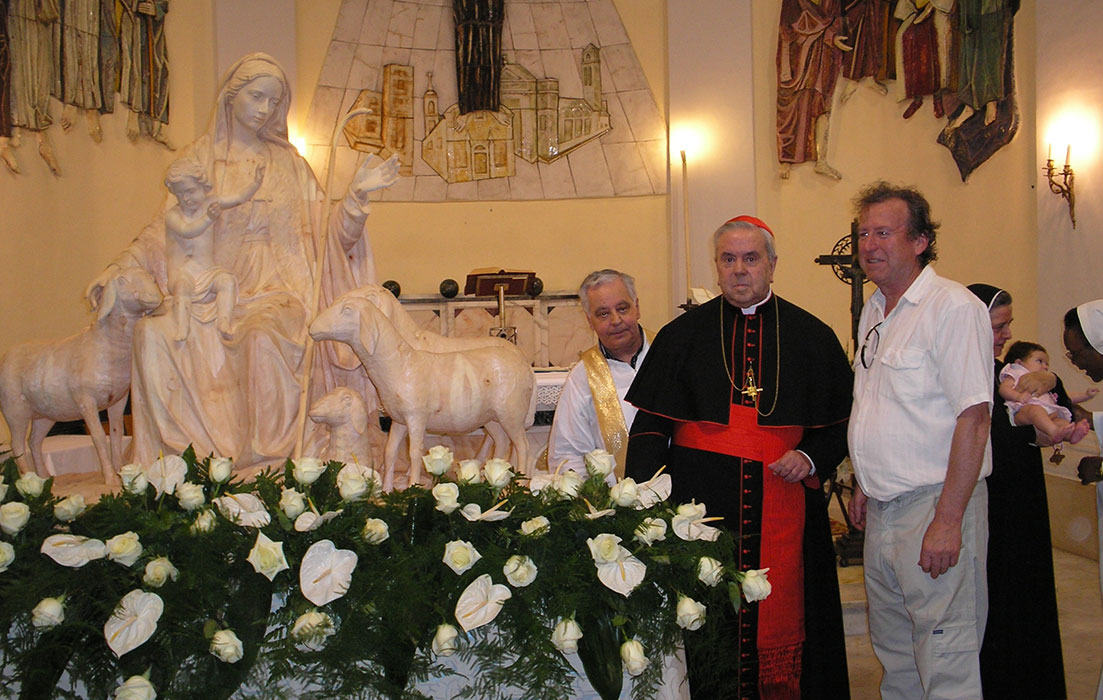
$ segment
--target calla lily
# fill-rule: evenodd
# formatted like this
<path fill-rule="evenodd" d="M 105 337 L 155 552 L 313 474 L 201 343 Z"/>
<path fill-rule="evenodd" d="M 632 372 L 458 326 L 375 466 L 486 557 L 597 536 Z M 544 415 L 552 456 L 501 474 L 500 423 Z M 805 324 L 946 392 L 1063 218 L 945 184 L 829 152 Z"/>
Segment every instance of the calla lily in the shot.
<path fill-rule="evenodd" d="M 457 620 L 466 633 L 494 620 L 507 600 L 513 595 L 508 587 L 500 584 L 493 584 L 490 574 L 483 574 L 474 580 L 461 594 L 456 606 L 455 615 Z"/>
<path fill-rule="evenodd" d="M 147 481 L 153 485 L 158 495 L 173 494 L 177 486 L 184 482 L 187 474 L 187 466 L 184 460 L 178 455 L 161 456 L 147 471 Z"/>
<path fill-rule="evenodd" d="M 149 639 L 156 630 L 158 621 L 163 611 L 163 601 L 158 595 L 140 590 L 133 590 L 124 596 L 104 626 L 104 636 L 109 647 L 119 657 L 136 648 Z"/>
<path fill-rule="evenodd" d="M 262 500 L 254 494 L 250 493 L 226 494 L 213 501 L 223 516 L 228 520 L 242 526 L 259 528 L 268 525 L 270 521 L 270 515 L 267 511 Z"/>
<path fill-rule="evenodd" d="M 102 541 L 81 536 L 65 534 L 49 535 L 42 543 L 40 551 L 51 558 L 58 564 L 72 568 L 79 568 L 93 560 L 102 559 L 106 554 L 106 546 Z"/>
<path fill-rule="evenodd" d="M 342 597 L 348 590 L 353 572 L 358 562 L 358 555 L 352 550 L 337 549 L 331 540 L 321 540 L 310 547 L 304 556 L 300 568 L 300 587 L 304 596 L 314 604 L 320 606 Z"/>

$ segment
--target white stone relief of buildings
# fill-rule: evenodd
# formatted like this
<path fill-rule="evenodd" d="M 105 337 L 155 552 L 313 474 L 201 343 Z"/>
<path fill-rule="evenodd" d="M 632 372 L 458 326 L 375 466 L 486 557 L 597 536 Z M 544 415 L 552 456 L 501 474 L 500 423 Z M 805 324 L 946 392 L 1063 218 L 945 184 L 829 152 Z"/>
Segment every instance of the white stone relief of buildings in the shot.
<path fill-rule="evenodd" d="M 403 178 L 379 198 L 391 201 L 511 200 L 650 195 L 666 192 L 666 126 L 611 0 L 507 1 L 501 48 L 504 56 L 499 111 L 458 114 L 453 26 L 450 0 L 344 0 L 306 124 L 309 160 L 323 178 L 329 137 L 338 119 L 355 105 L 373 108 L 373 117 L 355 119 L 338 143 L 337 178 L 347 177 L 366 151 L 385 156 L 399 152 Z"/>

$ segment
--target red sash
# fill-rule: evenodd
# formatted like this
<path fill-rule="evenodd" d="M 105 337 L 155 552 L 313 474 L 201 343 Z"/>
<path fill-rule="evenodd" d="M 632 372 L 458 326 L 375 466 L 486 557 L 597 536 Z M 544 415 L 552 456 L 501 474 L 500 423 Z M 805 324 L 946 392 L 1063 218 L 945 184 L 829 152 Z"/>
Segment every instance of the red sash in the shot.
<path fill-rule="evenodd" d="M 802 483 L 788 483 L 765 467 L 799 444 L 803 432 L 801 427 L 767 427 L 757 425 L 757 410 L 753 407 L 731 405 L 728 426 L 699 422 L 676 422 L 672 443 L 682 446 L 762 462 L 762 507 L 760 568 L 769 568 L 768 577 L 772 585 L 772 593 L 759 604 L 757 639 L 760 667 L 760 687 L 764 697 L 792 697 L 794 689 L 799 697 L 800 649 L 804 639 L 803 561 L 804 496 Z"/>

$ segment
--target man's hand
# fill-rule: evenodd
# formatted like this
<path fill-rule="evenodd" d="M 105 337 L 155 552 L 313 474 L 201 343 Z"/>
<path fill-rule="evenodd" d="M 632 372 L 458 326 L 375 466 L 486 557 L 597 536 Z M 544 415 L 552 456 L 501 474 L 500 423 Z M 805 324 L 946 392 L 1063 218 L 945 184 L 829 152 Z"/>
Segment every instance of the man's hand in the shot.
<path fill-rule="evenodd" d="M 1081 459 L 1078 466 L 1077 472 L 1082 484 L 1086 485 L 1103 480 L 1103 457 L 1095 456 L 1088 456 Z"/>
<path fill-rule="evenodd" d="M 934 579 L 945 572 L 951 567 L 957 564 L 961 548 L 961 523 L 945 522 L 936 514 L 935 518 L 928 527 L 923 539 L 919 562 L 919 566 Z"/>
<path fill-rule="evenodd" d="M 808 477 L 812 470 L 812 464 L 805 455 L 796 450 L 789 450 L 776 461 L 768 465 L 769 469 L 789 483 L 799 482 Z"/>
<path fill-rule="evenodd" d="M 1056 384 L 1056 375 L 1051 372 L 1038 370 L 1023 375 L 1014 386 L 1017 391 L 1025 392 L 1032 396 L 1038 396 L 1052 391 Z"/>
<path fill-rule="evenodd" d="M 848 513 L 852 526 L 860 530 L 864 530 L 866 517 L 868 498 L 864 493 L 856 481 L 854 481 L 853 494 L 848 505 Z"/>

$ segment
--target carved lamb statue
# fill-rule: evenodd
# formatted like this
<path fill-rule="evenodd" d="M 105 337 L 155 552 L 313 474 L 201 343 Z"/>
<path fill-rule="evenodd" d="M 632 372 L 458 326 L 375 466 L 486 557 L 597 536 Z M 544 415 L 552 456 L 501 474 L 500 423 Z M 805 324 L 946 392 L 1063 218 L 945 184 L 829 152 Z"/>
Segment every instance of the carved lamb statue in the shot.
<path fill-rule="evenodd" d="M 22 471 L 36 470 L 41 476 L 46 468 L 41 450 L 43 439 L 55 422 L 83 418 L 93 441 L 105 483 L 112 487 L 119 483 L 114 467 L 122 462 L 122 416 L 130 384 L 132 338 L 136 321 L 160 305 L 162 296 L 153 278 L 141 268 L 129 268 L 106 283 L 99 298 L 97 317 L 87 329 L 67 338 L 48 342 L 24 343 L 11 348 L 0 361 L 0 407 L 12 436 L 13 452 Z M 97 413 L 105 407 L 108 411 L 111 437 L 110 449 Z M 30 457 L 28 461 L 28 426 Z"/>
<path fill-rule="evenodd" d="M 368 467 L 374 467 L 370 437 L 368 430 L 369 417 L 364 400 L 358 393 L 348 387 L 337 387 L 318 400 L 310 407 L 309 416 L 313 422 L 330 426 L 330 439 L 326 449 L 321 456 L 325 460 L 335 460 L 348 463 L 355 462 Z"/>
<path fill-rule="evenodd" d="M 396 328 L 372 302 L 351 292 L 339 299 L 315 319 L 309 330 L 315 340 L 334 340 L 348 344 L 360 359 L 393 421 L 384 456 L 384 490 L 393 489 L 396 456 L 403 440 L 409 434 L 410 484 L 418 483 L 420 476 L 425 433 L 463 434 L 483 426 L 493 440 L 495 456 L 508 457 L 510 440 L 516 450 L 520 469 L 527 468 L 528 452 L 525 424 L 535 382 L 533 372 L 520 350 L 511 345 L 475 348 L 459 352 L 430 352 L 416 349 L 400 335 Z"/>

